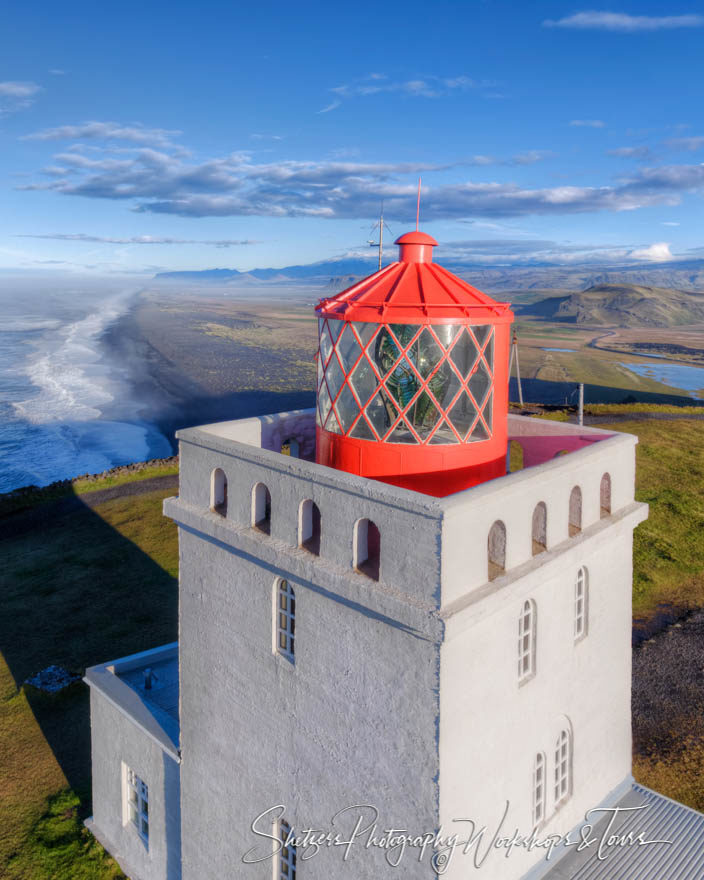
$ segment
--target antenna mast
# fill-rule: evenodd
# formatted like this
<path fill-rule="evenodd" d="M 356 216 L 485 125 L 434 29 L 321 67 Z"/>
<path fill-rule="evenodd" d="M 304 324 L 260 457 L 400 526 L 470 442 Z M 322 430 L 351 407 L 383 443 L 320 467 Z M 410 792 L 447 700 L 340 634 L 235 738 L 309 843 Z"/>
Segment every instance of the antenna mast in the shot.
<path fill-rule="evenodd" d="M 379 221 L 373 226 L 371 232 L 373 233 L 378 227 L 379 231 L 379 241 L 377 242 L 370 240 L 369 243 L 370 247 L 378 248 L 378 269 L 382 269 L 383 241 L 383 236 L 384 226 L 390 232 L 391 232 L 383 217 L 383 200 L 381 204 Z"/>

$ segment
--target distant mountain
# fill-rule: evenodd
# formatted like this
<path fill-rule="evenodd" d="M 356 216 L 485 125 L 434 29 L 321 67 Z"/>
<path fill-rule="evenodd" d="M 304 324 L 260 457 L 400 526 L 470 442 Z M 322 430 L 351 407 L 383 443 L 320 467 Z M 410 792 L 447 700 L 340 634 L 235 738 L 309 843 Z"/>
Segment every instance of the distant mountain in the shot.
<path fill-rule="evenodd" d="M 632 284 L 600 284 L 564 297 L 552 297 L 540 300 L 529 305 L 516 307 L 516 312 L 526 316 L 530 315 L 548 320 L 597 325 L 669 327 L 693 323 L 704 323 L 704 293 Z"/>
<path fill-rule="evenodd" d="M 645 287 L 675 288 L 681 290 L 704 290 L 704 260 L 676 261 L 665 263 L 646 263 L 615 266 L 534 264 L 528 265 L 492 265 L 440 258 L 438 262 L 486 292 L 542 290 L 582 291 L 602 285 L 637 285 Z M 270 284 L 305 283 L 335 292 L 374 272 L 377 264 L 375 258 L 343 258 L 277 268 L 257 268 L 245 272 L 235 269 L 220 268 L 197 271 L 163 272 L 155 276 L 156 280 L 214 284 L 256 284 L 265 282 Z"/>

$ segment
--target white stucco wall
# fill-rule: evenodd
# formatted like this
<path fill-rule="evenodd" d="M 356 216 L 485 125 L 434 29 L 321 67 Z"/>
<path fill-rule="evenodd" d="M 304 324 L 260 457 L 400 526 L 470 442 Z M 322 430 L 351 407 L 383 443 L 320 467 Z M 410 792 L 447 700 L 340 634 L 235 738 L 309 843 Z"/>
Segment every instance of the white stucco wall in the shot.
<path fill-rule="evenodd" d="M 630 774 L 630 617 L 632 529 L 646 514 L 633 500 L 635 437 L 583 429 L 600 442 L 529 469 L 438 500 L 273 452 L 295 430 L 305 439 L 313 414 L 295 413 L 181 432 L 181 497 L 167 500 L 164 511 L 179 523 L 181 546 L 181 719 L 184 877 L 188 880 L 235 874 L 270 880 L 272 863 L 243 868 L 238 859 L 256 841 L 247 828 L 257 812 L 285 801 L 288 822 L 329 828 L 331 815 L 352 803 L 374 803 L 381 811 L 380 823 L 419 831 L 455 829 L 451 819 L 468 816 L 493 831 L 507 799 L 511 807 L 504 827 L 529 833 L 532 763 L 537 750 L 547 753 L 548 819 L 544 831 L 568 831 Z M 306 878 L 429 877 L 428 864 L 407 859 L 397 875 L 373 849 L 345 864 L 336 850 L 305 863 Z M 287 578 L 297 592 L 296 667 L 272 652 L 272 589 L 277 576 Z M 565 716 L 574 734 L 574 789 L 571 799 L 550 819 L 554 743 Z M 352 571 L 354 523 L 362 516 L 373 520 L 381 530 L 381 577 L 378 583 Z M 537 675 L 520 689 L 517 684 L 518 613 L 526 597 L 538 607 Z M 298 506 L 309 497 L 321 508 L 321 553 L 316 557 L 297 547 Z M 500 518 L 507 528 L 506 572 L 491 583 L 487 579 L 487 536 L 492 523 Z M 574 644 L 574 577 L 581 564 L 589 569 L 589 634 Z M 260 481 L 271 491 L 271 534 L 251 529 L 251 490 Z M 536 859 L 490 857 L 483 875 L 495 880 L 521 877 Z M 210 474 L 221 467 L 228 478 L 228 510 L 225 518 L 209 510 Z M 547 504 L 547 552 L 532 556 L 531 517 L 539 500 Z M 573 427 L 512 418 L 511 434 L 576 434 Z M 569 496 L 575 484 L 582 489 L 582 533 L 569 536 Z M 612 515 L 601 519 L 599 500 L 601 476 L 612 475 Z M 465 878 L 473 870 L 458 858 L 447 877 Z"/>

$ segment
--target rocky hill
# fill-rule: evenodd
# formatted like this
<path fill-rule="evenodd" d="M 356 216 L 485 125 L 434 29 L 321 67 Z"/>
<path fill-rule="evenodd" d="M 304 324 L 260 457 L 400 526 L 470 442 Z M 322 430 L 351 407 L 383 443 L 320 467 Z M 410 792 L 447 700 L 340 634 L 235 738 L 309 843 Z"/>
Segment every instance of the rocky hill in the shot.
<path fill-rule="evenodd" d="M 666 327 L 704 322 L 704 293 L 633 284 L 597 284 L 582 291 L 563 296 L 542 299 L 532 304 L 516 308 L 519 314 L 550 320 L 574 323 L 629 327 L 643 326 Z"/>

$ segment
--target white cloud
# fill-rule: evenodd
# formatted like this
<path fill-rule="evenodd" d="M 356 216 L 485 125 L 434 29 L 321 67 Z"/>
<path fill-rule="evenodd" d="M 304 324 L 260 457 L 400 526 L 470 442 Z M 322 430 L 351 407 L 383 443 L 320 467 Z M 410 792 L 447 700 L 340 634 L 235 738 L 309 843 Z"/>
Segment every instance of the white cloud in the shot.
<path fill-rule="evenodd" d="M 675 258 L 670 250 L 670 244 L 666 242 L 653 243 L 649 246 L 631 251 L 629 255 L 631 259 L 638 260 L 642 260 L 656 262 L 662 262 L 671 261 Z"/>
<path fill-rule="evenodd" d="M 50 75 L 57 76 L 62 76 L 66 74 L 66 70 L 55 68 L 53 68 L 48 71 Z"/>
<path fill-rule="evenodd" d="M 544 20 L 543 26 L 548 27 L 587 30 L 585 29 L 632 33 L 683 28 L 691 28 L 704 26 L 704 16 L 696 14 L 657 17 L 651 16 L 635 16 L 623 13 L 618 13 L 606 11 L 584 11 L 556 20 Z"/>
<path fill-rule="evenodd" d="M 675 221 L 663 221 L 662 224 L 663 225 L 671 227 L 676 227 L 680 226 L 680 223 Z"/>
<path fill-rule="evenodd" d="M 341 100 L 335 100 L 317 112 L 319 114 L 324 114 L 336 109 L 341 106 Z"/>
<path fill-rule="evenodd" d="M 52 234 L 20 234 L 15 237 L 51 240 L 84 242 L 85 243 L 100 243 L 124 245 L 166 245 L 199 244 L 212 246 L 220 248 L 228 248 L 234 246 L 245 246 L 261 243 L 255 240 L 234 240 L 230 239 L 214 240 L 197 240 L 143 235 L 124 238 L 98 236 L 81 233 L 54 233 Z"/>
<path fill-rule="evenodd" d="M 126 126 L 113 122 L 103 122 L 93 121 L 76 125 L 65 125 L 40 131 L 24 136 L 22 140 L 34 140 L 41 141 L 86 139 L 91 140 L 123 141 L 131 143 L 165 147 L 173 146 L 172 139 L 182 133 L 178 131 L 172 131 L 161 129 L 149 128 L 139 125 Z"/>
<path fill-rule="evenodd" d="M 630 158 L 647 160 L 653 158 L 653 155 L 649 147 L 643 145 L 641 146 L 623 147 L 610 150 L 607 151 L 607 155 L 624 158 Z"/>
<path fill-rule="evenodd" d="M 186 156 L 183 151 L 133 146 L 125 150 L 104 146 L 89 151 L 65 150 L 44 171 L 48 178 L 17 186 L 24 190 L 49 190 L 64 195 L 124 201 L 140 212 L 175 214 L 183 216 L 247 216 L 353 218 L 377 217 L 379 201 L 384 200 L 386 217 L 406 222 L 415 217 L 415 184 L 411 181 L 420 173 L 454 170 L 495 164 L 511 167 L 547 158 L 546 152 L 533 151 L 502 159 L 485 156 L 470 157 L 449 164 L 417 163 L 371 163 L 337 160 L 256 162 L 249 153 L 238 153 L 197 162 Z M 633 210 L 652 205 L 677 205 L 684 193 L 704 191 L 704 164 L 647 167 L 612 185 L 527 188 L 511 182 L 476 181 L 469 173 L 462 179 L 434 186 L 426 179 L 422 206 L 424 219 L 499 219 L 508 217 Z"/>
<path fill-rule="evenodd" d="M 23 98 L 29 98 L 41 91 L 41 87 L 37 84 L 32 82 L 10 81 L 0 82 L 0 96 L 4 97 Z"/>
<path fill-rule="evenodd" d="M 452 77 L 426 76 L 422 78 L 393 81 L 383 74 L 372 74 L 359 80 L 337 86 L 329 90 L 341 97 L 347 98 L 373 95 L 381 93 L 400 93 L 412 96 L 435 98 L 454 91 L 464 91 L 496 87 L 496 83 L 484 80 L 478 81 L 464 75 Z"/>
<path fill-rule="evenodd" d="M 34 102 L 35 97 L 42 91 L 42 87 L 36 83 L 29 81 L 0 81 L 0 116 L 30 107 Z"/>
<path fill-rule="evenodd" d="M 569 124 L 576 127 L 582 127 L 601 128 L 605 127 L 605 122 L 601 120 L 595 119 L 589 120 L 579 119 L 571 120 Z"/>
<path fill-rule="evenodd" d="M 700 136 L 677 138 L 670 139 L 665 142 L 667 146 L 674 150 L 680 150 L 694 152 L 704 148 L 704 137 Z"/>

